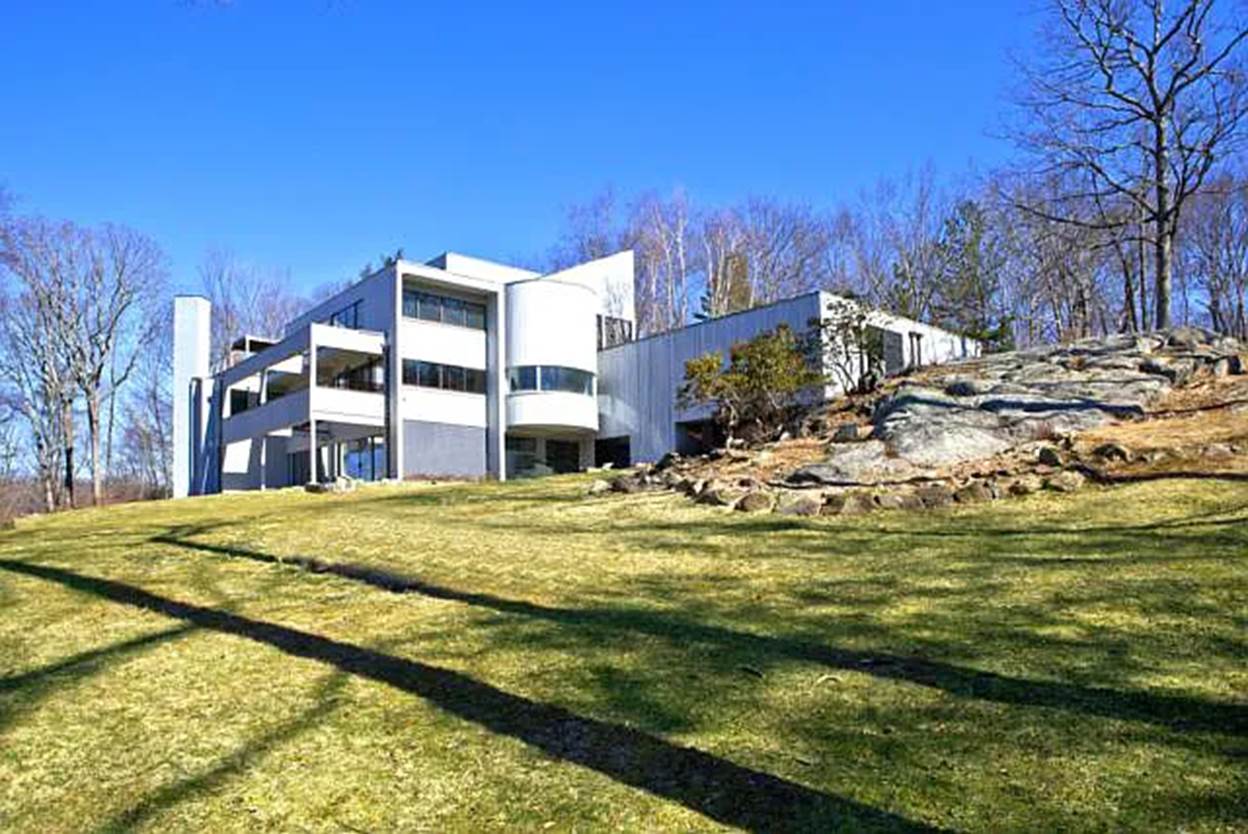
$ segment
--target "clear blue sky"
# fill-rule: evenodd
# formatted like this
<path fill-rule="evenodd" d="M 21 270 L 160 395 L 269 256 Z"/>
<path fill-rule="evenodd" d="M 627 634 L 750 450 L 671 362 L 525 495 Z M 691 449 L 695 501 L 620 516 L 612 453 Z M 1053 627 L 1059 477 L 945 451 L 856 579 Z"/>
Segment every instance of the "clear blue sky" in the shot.
<path fill-rule="evenodd" d="M 196 7 L 181 0 L 5 1 L 0 17 L 0 178 L 19 199 L 18 209 L 92 223 L 105 220 L 127 223 L 155 237 L 169 252 L 178 288 L 195 288 L 194 267 L 209 246 L 224 246 L 259 264 L 290 267 L 301 288 L 353 276 L 363 262 L 398 246 L 423 259 L 447 248 L 500 259 L 543 252 L 558 234 L 564 208 L 610 183 L 621 193 L 682 187 L 698 202 L 725 202 L 756 192 L 832 206 L 883 176 L 897 176 L 928 161 L 948 175 L 999 162 L 1009 149 L 991 137 L 1010 78 L 1006 50 L 1024 47 L 1036 21 L 1022 0 L 990 2 L 660 3 L 477 6 L 464 1 L 421 10 L 422 3 L 361 0 L 236 0 L 225 8 Z"/>

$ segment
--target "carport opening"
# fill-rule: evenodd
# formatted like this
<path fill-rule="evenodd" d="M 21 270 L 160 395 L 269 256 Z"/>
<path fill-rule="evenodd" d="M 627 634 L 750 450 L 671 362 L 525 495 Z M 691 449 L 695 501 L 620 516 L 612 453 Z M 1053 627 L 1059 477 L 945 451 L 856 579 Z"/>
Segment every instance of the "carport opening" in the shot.
<path fill-rule="evenodd" d="M 610 464 L 615 468 L 627 468 L 631 463 L 631 444 L 629 435 L 620 437 L 604 438 L 595 440 L 595 466 L 601 467 Z"/>

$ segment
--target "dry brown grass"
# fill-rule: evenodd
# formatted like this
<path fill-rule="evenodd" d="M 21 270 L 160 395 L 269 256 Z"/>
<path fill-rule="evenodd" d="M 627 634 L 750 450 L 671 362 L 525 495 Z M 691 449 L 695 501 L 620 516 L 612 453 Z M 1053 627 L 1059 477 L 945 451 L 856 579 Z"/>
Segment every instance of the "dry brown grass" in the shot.
<path fill-rule="evenodd" d="M 1242 764 L 1248 727 L 1245 600 L 1248 596 L 1248 483 L 1160 483 L 988 504 L 946 512 L 803 520 L 712 511 L 664 494 L 585 500 L 583 477 L 528 483 L 373 488 L 335 497 L 289 492 L 127 505 L 23 522 L 0 537 L 0 829 L 37 832 L 134 829 L 155 831 L 806 830 L 1243 830 L 1248 779 Z"/>

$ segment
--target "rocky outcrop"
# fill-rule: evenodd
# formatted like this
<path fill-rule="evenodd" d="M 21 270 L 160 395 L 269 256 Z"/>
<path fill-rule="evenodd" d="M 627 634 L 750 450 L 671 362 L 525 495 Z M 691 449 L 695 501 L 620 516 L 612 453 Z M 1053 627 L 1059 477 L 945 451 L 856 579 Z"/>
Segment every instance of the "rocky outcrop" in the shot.
<path fill-rule="evenodd" d="M 1070 493 L 1085 488 L 1089 481 L 1111 482 L 1106 467 L 1153 464 L 1167 455 L 1215 461 L 1248 453 L 1238 435 L 1181 451 L 1149 448 L 1134 452 L 1120 442 L 1105 442 L 1117 429 L 1111 427 L 1080 441 L 1078 433 L 1114 422 L 1146 419 L 1164 395 L 1195 380 L 1248 372 L 1248 355 L 1238 343 L 1196 328 L 1182 328 L 1163 334 L 1118 337 L 998 355 L 949 366 L 926 368 L 891 384 L 874 397 L 849 397 L 801 420 L 800 439 L 753 448 L 736 445 L 692 458 L 670 453 L 657 463 L 590 484 L 590 494 L 676 491 L 703 505 L 750 513 L 774 513 L 798 518 L 819 515 L 857 515 L 898 510 L 942 510 L 1042 492 Z M 1233 400 L 1223 407 L 1231 414 L 1241 413 Z"/>
<path fill-rule="evenodd" d="M 1167 334 L 1121 336 L 996 355 L 943 368 L 927 369 L 918 377 L 902 382 L 876 405 L 870 442 L 830 444 L 827 460 L 797 469 L 791 476 L 792 484 L 869 485 L 934 474 L 940 467 L 992 457 L 1041 438 L 1061 437 L 1100 426 L 1112 420 L 1140 418 L 1163 395 L 1201 373 L 1213 374 L 1220 366 L 1228 369 L 1243 351 L 1239 343 L 1198 328 L 1179 328 Z"/>

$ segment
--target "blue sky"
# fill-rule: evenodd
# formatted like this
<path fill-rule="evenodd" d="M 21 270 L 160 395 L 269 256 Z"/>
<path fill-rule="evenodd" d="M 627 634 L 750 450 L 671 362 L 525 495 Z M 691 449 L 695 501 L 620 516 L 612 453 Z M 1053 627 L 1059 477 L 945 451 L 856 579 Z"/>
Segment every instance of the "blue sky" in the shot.
<path fill-rule="evenodd" d="M 833 206 L 884 176 L 897 176 L 928 162 L 948 176 L 1000 162 L 1010 149 L 990 135 L 1002 112 L 1010 76 L 1006 52 L 1024 47 L 1036 24 L 1025 2 L 694 3 L 433 5 L 365 0 L 237 0 L 220 10 L 176 0 L 9 3 L 0 16 L 0 178 L 19 199 L 18 209 L 91 223 L 107 220 L 135 226 L 156 238 L 168 252 L 179 289 L 196 287 L 195 266 L 209 246 L 223 246 L 258 264 L 290 268 L 301 289 L 352 276 L 364 262 L 398 246 L 423 258 L 447 248 L 500 259 L 541 253 L 558 235 L 565 207 L 610 184 L 621 194 L 683 187 L 697 203 L 726 202 L 757 193 Z"/>

